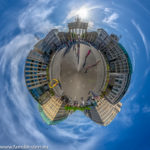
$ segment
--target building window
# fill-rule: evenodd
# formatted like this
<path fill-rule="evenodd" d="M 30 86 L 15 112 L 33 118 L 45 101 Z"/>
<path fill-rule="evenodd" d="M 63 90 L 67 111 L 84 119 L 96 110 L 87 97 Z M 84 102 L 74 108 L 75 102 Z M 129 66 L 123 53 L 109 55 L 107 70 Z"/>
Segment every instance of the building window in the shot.
<path fill-rule="evenodd" d="M 38 67 L 38 65 L 34 65 L 34 67 Z"/>
<path fill-rule="evenodd" d="M 25 74 L 30 74 L 30 72 L 25 72 Z"/>
<path fill-rule="evenodd" d="M 26 66 L 30 66 L 30 64 L 28 63 L 26 63 Z"/>
<path fill-rule="evenodd" d="M 32 70 L 32 68 L 25 68 L 25 70 Z"/>
<path fill-rule="evenodd" d="M 28 59 L 27 60 L 27 61 L 32 62 L 32 60 Z"/>

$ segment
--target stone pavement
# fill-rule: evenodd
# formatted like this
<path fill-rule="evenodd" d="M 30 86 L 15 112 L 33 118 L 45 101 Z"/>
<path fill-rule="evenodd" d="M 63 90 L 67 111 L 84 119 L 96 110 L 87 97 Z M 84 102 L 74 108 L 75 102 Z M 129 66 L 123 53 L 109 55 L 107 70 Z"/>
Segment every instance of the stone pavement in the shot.
<path fill-rule="evenodd" d="M 53 57 L 49 69 L 50 79 L 57 79 L 60 81 L 61 87 L 57 85 L 54 89 L 55 93 L 59 96 L 64 95 L 68 96 L 72 101 L 77 101 L 80 103 L 87 100 L 89 96 L 88 94 L 90 90 L 94 91 L 96 94 L 100 94 L 101 91 L 104 85 L 105 80 L 106 76 L 106 64 L 104 59 L 101 53 L 97 51 L 94 47 L 83 44 L 80 44 L 79 48 L 78 46 L 76 43 L 75 45 L 71 46 L 69 50 L 67 48 L 67 54 L 66 52 L 66 48 L 64 48 L 56 53 Z M 93 66 L 86 71 L 85 71 L 87 66 L 91 66 L 89 65 Z M 86 55 L 89 54 L 88 56 Z"/>

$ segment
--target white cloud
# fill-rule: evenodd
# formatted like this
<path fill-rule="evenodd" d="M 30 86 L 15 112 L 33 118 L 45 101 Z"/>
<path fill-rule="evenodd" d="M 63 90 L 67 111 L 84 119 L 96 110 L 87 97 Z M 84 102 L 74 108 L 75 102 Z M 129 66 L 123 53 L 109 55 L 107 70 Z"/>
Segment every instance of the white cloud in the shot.
<path fill-rule="evenodd" d="M 141 37 L 145 47 L 147 58 L 149 61 L 149 57 L 150 57 L 148 44 L 144 34 L 139 25 L 133 20 L 131 20 L 132 23 L 135 27 L 139 33 Z"/>
<path fill-rule="evenodd" d="M 24 143 L 28 143 L 32 144 L 32 140 L 38 141 L 40 139 L 41 142 L 46 143 L 48 142 L 45 136 L 37 129 L 34 116 L 33 114 L 34 110 L 31 106 L 29 99 L 29 95 L 27 94 L 27 90 L 24 81 L 24 70 L 23 72 L 24 66 L 24 61 L 28 52 L 29 52 L 31 45 L 31 43 L 34 44 L 34 37 L 31 35 L 23 35 L 21 34 L 13 39 L 11 42 L 4 46 L 0 48 L 0 51 L 4 50 L 4 52 L 1 59 L 0 65 L 3 69 L 2 76 L 5 80 L 3 82 L 3 92 L 5 92 L 5 94 L 1 99 L 1 106 L 3 106 L 0 110 L 1 114 L 3 114 L 1 119 L 3 126 L 8 130 L 4 133 L 9 135 L 11 137 L 16 137 L 11 139 L 12 140 L 16 143 L 17 142 L 18 144 L 24 141 Z M 7 105 L 11 103 L 13 107 L 12 108 L 11 105 Z M 5 75 L 6 76 L 8 76 L 6 81 Z M 28 136 L 28 138 L 25 137 Z"/>
<path fill-rule="evenodd" d="M 94 28 L 94 22 L 90 21 L 88 23 L 88 29 L 92 30 L 96 30 Z"/>
<path fill-rule="evenodd" d="M 140 2 L 139 0 L 139 2 L 136 0 L 133 1 L 138 4 L 149 16 L 150 14 L 149 8 L 148 10 L 145 6 L 144 8 L 142 1 Z"/>
<path fill-rule="evenodd" d="M 33 44 L 36 42 L 33 36 L 34 35 L 29 34 L 23 35 L 25 34 L 20 34 L 20 35 L 11 40 L 8 44 L 0 48 L 1 50 L 0 52 L 2 52 L 1 55 L 0 63 L 1 67 L 1 72 L 3 73 L 6 68 L 7 68 L 6 66 L 8 62 L 6 61 L 9 61 L 15 53 L 15 56 L 18 52 L 23 52 L 24 48 L 23 50 L 22 47 L 27 46 L 29 52 L 30 50 L 31 49 Z M 19 50 L 20 48 L 20 51 Z"/>
<path fill-rule="evenodd" d="M 136 103 L 134 103 L 134 104 L 129 101 L 124 103 L 123 104 L 122 109 L 120 113 L 118 115 L 116 119 L 121 123 L 122 123 L 123 126 L 131 126 L 133 123 L 133 116 L 137 114 L 139 112 L 140 108 L 138 104 Z"/>
<path fill-rule="evenodd" d="M 136 63 L 135 62 L 135 57 L 136 59 L 134 51 L 131 51 L 132 57 L 133 62 L 132 63 L 132 67 L 134 73 Z"/>
<path fill-rule="evenodd" d="M 124 126 L 131 126 L 133 123 L 133 116 L 137 114 L 138 112 L 139 114 L 140 108 L 139 104 L 135 102 L 136 98 L 138 94 L 137 94 L 138 92 L 131 95 L 128 95 L 128 96 L 124 102 L 123 103 L 121 110 L 116 118 L 116 120 L 117 120 Z"/>
<path fill-rule="evenodd" d="M 115 21 L 119 18 L 119 14 L 115 13 L 113 13 L 109 16 L 104 18 L 102 22 L 108 24 L 110 27 L 115 28 L 117 27 L 117 23 Z"/>
<path fill-rule="evenodd" d="M 150 106 L 145 105 L 142 110 L 144 113 L 150 113 Z"/>
<path fill-rule="evenodd" d="M 105 8 L 104 11 L 105 12 L 107 13 L 110 12 L 110 8 Z"/>
<path fill-rule="evenodd" d="M 144 78 L 145 77 L 150 73 L 150 67 L 148 68 L 147 68 L 144 74 Z"/>
<path fill-rule="evenodd" d="M 30 33 L 33 32 L 38 32 L 36 31 L 46 33 L 50 30 L 51 27 L 52 29 L 53 25 L 50 21 L 50 19 L 48 19 L 49 16 L 53 11 L 55 7 L 54 6 L 50 6 L 50 8 L 48 4 L 51 0 L 46 0 L 48 1 L 42 0 L 37 0 L 39 1 L 34 2 L 36 1 L 31 1 L 29 5 L 23 12 L 20 16 L 18 22 L 19 20 L 19 25 L 22 30 L 27 30 L 28 32 L 28 29 Z"/>

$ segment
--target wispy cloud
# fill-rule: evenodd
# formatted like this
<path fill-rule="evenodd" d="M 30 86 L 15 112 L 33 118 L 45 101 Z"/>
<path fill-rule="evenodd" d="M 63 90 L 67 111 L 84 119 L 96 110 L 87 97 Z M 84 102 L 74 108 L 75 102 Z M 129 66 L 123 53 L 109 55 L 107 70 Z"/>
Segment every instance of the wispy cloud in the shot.
<path fill-rule="evenodd" d="M 144 78 L 145 77 L 150 73 L 150 67 L 148 68 L 147 68 L 144 74 Z"/>
<path fill-rule="evenodd" d="M 149 57 L 150 57 L 148 44 L 145 36 L 142 30 L 138 24 L 133 20 L 131 20 L 132 23 L 137 30 L 141 37 L 144 44 L 144 45 L 146 52 L 147 58 L 149 61 Z"/>
<path fill-rule="evenodd" d="M 32 140 L 38 141 L 38 140 L 40 136 L 40 140 L 46 143 L 47 140 L 43 134 L 37 129 L 34 116 L 33 114 L 34 110 L 30 104 L 29 98 L 30 99 L 31 99 L 28 94 L 24 81 L 24 62 L 26 57 L 25 57 L 27 53 L 30 49 L 31 44 L 30 41 L 34 43 L 34 37 L 31 35 L 26 34 L 28 35 L 20 35 L 12 40 L 11 42 L 1 48 L 0 49 L 0 50 L 4 50 L 1 60 L 6 60 L 0 62 L 0 66 L 3 66 L 3 71 L 1 75 L 2 78 L 6 80 L 0 82 L 3 82 L 3 89 L 4 90 L 0 91 L 5 93 L 1 99 L 1 106 L 0 112 L 4 114 L 3 115 L 1 121 L 3 122 L 0 124 L 8 130 L 3 129 L 5 130 L 5 134 L 9 134 L 10 138 L 9 140 L 15 141 L 14 142 L 14 143 L 18 143 L 24 141 L 24 143 L 31 143 Z M 27 139 L 25 138 L 28 134 L 29 137 Z M 15 137 L 16 142 L 13 138 L 10 137 Z M 10 50 L 14 50 L 11 53 Z"/>
<path fill-rule="evenodd" d="M 135 0 L 134 0 L 136 4 L 137 3 L 148 15 L 150 15 L 150 11 L 146 8 L 144 7 L 142 2 Z"/>
<path fill-rule="evenodd" d="M 110 13 L 110 8 L 104 8 L 104 12 L 108 13 L 109 11 Z"/>
<path fill-rule="evenodd" d="M 113 13 L 109 16 L 104 18 L 102 22 L 108 24 L 110 27 L 115 28 L 117 27 L 117 23 L 115 21 L 119 18 L 119 14 L 114 12 L 115 13 Z"/>
<path fill-rule="evenodd" d="M 132 94 L 128 95 L 128 96 L 124 102 L 123 103 L 123 107 L 122 105 L 121 111 L 118 115 L 116 119 L 117 120 L 124 126 L 129 126 L 133 125 L 133 116 L 137 114 L 138 112 L 139 114 L 140 108 L 139 104 L 135 102 L 136 98 L 138 95 L 137 93 L 133 93 L 135 94 L 130 95 Z"/>
<path fill-rule="evenodd" d="M 52 22 L 50 21 L 49 16 L 53 11 L 55 7 L 55 6 L 48 4 L 52 1 L 50 0 L 46 0 L 48 1 L 43 0 L 42 0 L 35 1 L 31 1 L 26 9 L 24 10 L 23 11 L 18 20 L 20 28 L 23 30 L 28 31 L 31 33 L 39 31 L 38 32 L 46 33 L 54 26 Z"/>
<path fill-rule="evenodd" d="M 150 113 L 150 106 L 146 105 L 145 105 L 142 110 L 144 113 Z"/>
<path fill-rule="evenodd" d="M 117 121 L 118 119 L 120 123 L 122 123 L 123 126 L 129 126 L 133 125 L 133 116 L 137 114 L 139 112 L 140 108 L 138 104 L 136 103 L 134 103 L 134 104 L 130 102 L 131 103 L 127 102 L 129 103 L 123 103 L 123 106 L 121 111 L 118 115 Z"/>
<path fill-rule="evenodd" d="M 132 66 L 133 71 L 134 73 L 136 63 L 135 62 L 135 57 L 136 59 L 135 54 L 132 50 L 131 55 L 132 53 L 132 59 L 133 61 Z"/>
<path fill-rule="evenodd" d="M 33 36 L 34 35 L 29 34 L 23 35 L 25 34 L 21 34 L 19 35 L 13 39 L 7 44 L 2 47 L 1 48 L 0 53 L 1 51 L 1 56 L 0 63 L 1 67 L 1 71 L 3 74 L 5 70 L 8 62 L 7 61 L 11 60 L 12 57 L 15 53 L 15 55 L 19 52 L 23 52 L 23 48 L 22 50 L 21 48 L 25 46 L 27 46 L 29 52 L 30 50 L 32 47 L 32 46 L 36 41 Z M 21 49 L 21 50 L 22 51 L 18 51 L 18 49 Z"/>

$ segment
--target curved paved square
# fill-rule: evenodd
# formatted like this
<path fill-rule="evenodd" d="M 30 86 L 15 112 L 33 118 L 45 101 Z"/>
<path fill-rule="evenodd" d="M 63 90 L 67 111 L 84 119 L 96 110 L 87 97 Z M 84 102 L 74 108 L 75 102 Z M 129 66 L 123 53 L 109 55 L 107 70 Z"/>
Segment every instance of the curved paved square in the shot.
<path fill-rule="evenodd" d="M 56 53 L 52 60 L 50 67 L 50 73 L 51 79 L 56 78 L 60 81 L 61 87 L 61 89 L 57 87 L 53 89 L 57 91 L 55 92 L 61 94 L 68 96 L 71 100 L 76 101 L 87 100 L 89 91 L 93 91 L 97 94 L 101 94 L 99 92 L 101 91 L 104 85 L 103 86 L 106 76 L 105 63 L 103 57 L 102 59 L 102 55 L 93 47 L 85 44 L 77 43 L 68 48 L 65 48 Z"/>

